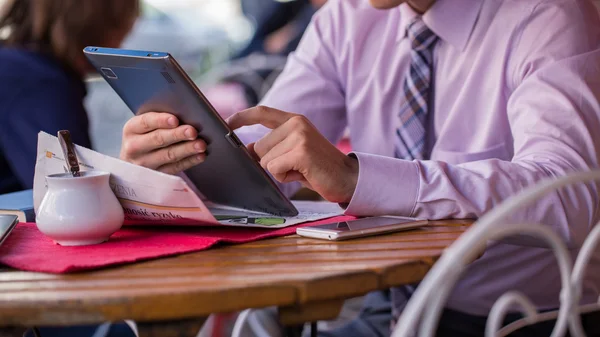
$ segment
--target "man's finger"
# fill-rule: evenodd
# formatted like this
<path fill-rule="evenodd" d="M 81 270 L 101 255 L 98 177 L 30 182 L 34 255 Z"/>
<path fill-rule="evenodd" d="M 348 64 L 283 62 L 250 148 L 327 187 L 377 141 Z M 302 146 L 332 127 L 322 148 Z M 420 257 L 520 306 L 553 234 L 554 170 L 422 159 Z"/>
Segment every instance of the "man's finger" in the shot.
<path fill-rule="evenodd" d="M 310 189 L 312 189 L 312 187 L 301 173 L 296 171 L 288 171 L 285 176 L 286 177 L 283 177 L 281 182 L 284 183 L 292 182 L 297 181 L 301 182 L 304 186 Z"/>
<path fill-rule="evenodd" d="M 292 137 L 288 137 L 281 142 L 276 145 L 265 154 L 261 157 L 260 162 L 261 166 L 266 170 L 270 162 L 280 157 L 293 150 L 297 142 Z"/>
<path fill-rule="evenodd" d="M 129 120 L 126 124 L 124 128 L 124 134 L 143 134 L 159 129 L 172 129 L 178 126 L 179 122 L 177 118 L 171 114 L 167 113 L 149 112 L 134 117 Z"/>
<path fill-rule="evenodd" d="M 124 145 L 129 156 L 134 157 L 148 153 L 158 149 L 167 147 L 177 143 L 193 140 L 197 138 L 197 131 L 192 127 L 188 125 L 183 125 L 174 129 L 159 129 L 152 132 L 132 137 L 130 141 Z M 206 148 L 204 142 L 202 142 L 204 149 Z"/>
<path fill-rule="evenodd" d="M 202 163 L 206 158 L 206 154 L 200 154 L 194 155 L 183 159 L 175 163 L 167 164 L 162 166 L 158 168 L 158 171 L 169 174 L 177 174 L 185 170 Z"/>
<path fill-rule="evenodd" d="M 256 124 L 261 124 L 267 128 L 274 129 L 283 124 L 291 118 L 298 115 L 263 106 L 257 106 L 252 108 L 241 111 L 231 116 L 227 121 L 231 129 L 235 130 L 243 126 L 255 125 Z"/>
<path fill-rule="evenodd" d="M 151 168 L 157 168 L 166 165 L 176 163 L 186 158 L 199 154 L 204 154 L 206 151 L 206 144 L 203 140 L 199 139 L 194 141 L 189 141 L 176 144 L 155 151 L 145 155 L 138 164 L 139 165 Z"/>
<path fill-rule="evenodd" d="M 267 169 L 278 181 L 283 182 L 282 180 L 279 180 L 279 178 L 284 177 L 290 172 L 297 171 L 299 157 L 294 151 L 290 151 L 270 161 L 267 166 Z"/>
<path fill-rule="evenodd" d="M 293 138 L 295 142 L 303 141 L 301 140 L 302 134 L 297 132 L 302 130 L 306 131 L 309 124 L 307 119 L 303 116 L 294 116 L 277 128 L 271 131 L 262 138 L 256 141 L 254 145 L 254 150 L 259 157 L 260 158 L 264 157 L 273 147 L 289 138 Z"/>

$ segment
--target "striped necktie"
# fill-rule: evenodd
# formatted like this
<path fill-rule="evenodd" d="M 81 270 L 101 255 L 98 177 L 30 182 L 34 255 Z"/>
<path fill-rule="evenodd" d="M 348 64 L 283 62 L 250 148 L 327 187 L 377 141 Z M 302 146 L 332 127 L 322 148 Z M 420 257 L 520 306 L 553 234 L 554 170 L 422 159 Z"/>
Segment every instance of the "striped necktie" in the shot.
<path fill-rule="evenodd" d="M 400 110 L 399 119 L 399 125 L 396 132 L 395 154 L 396 158 L 409 160 L 425 158 L 425 131 L 428 109 L 429 97 L 433 66 L 433 49 L 438 38 L 425 24 L 419 16 L 407 26 L 407 36 L 411 43 L 411 64 L 403 86 L 404 100 Z"/>

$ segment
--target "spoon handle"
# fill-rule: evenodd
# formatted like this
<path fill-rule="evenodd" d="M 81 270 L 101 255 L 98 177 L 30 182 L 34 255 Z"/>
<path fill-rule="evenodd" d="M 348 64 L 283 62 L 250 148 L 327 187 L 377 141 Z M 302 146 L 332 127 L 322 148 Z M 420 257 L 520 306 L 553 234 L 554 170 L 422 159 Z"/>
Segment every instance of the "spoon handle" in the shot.
<path fill-rule="evenodd" d="M 61 146 L 67 167 L 71 173 L 75 177 L 80 177 L 80 169 L 78 164 L 78 160 L 76 155 L 74 146 L 71 140 L 70 132 L 67 130 L 58 131 L 58 139 Z"/>

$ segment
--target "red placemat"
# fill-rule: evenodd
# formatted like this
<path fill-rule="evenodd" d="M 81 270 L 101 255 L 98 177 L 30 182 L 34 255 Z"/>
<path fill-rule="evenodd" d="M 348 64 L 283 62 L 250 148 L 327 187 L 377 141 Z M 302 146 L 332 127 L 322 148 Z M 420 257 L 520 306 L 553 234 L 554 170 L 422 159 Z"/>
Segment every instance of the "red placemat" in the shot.
<path fill-rule="evenodd" d="M 125 227 L 112 235 L 108 242 L 96 245 L 73 247 L 64 247 L 53 243 L 51 239 L 42 234 L 33 223 L 22 223 L 18 225 L 0 248 L 0 263 L 21 270 L 52 273 L 65 273 L 97 269 L 104 267 L 197 251 L 205 250 L 219 243 L 244 243 L 266 238 L 282 236 L 294 234 L 297 227 L 331 223 L 355 218 L 348 216 L 341 216 L 328 219 L 280 229 L 272 229 L 229 227 L 187 227 L 151 228 Z"/>

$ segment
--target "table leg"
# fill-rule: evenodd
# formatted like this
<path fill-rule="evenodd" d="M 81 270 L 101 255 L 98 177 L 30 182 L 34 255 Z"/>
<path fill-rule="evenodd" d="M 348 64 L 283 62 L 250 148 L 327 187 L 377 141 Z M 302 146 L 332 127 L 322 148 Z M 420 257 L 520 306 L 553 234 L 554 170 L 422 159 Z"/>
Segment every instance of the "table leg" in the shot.
<path fill-rule="evenodd" d="M 285 336 L 288 337 L 300 337 L 302 336 L 303 326 L 305 325 L 296 325 L 294 326 L 286 326 L 285 329 Z"/>
<path fill-rule="evenodd" d="M 316 321 L 321 320 L 333 319 L 338 316 L 344 302 L 344 300 L 338 299 L 333 299 L 320 302 L 316 302 L 279 308 L 279 315 L 280 321 L 286 328 L 286 336 L 291 337 L 301 336 L 303 327 L 305 322 L 311 322 L 311 337 L 317 337 L 317 326 Z"/>
<path fill-rule="evenodd" d="M 285 326 L 292 326 L 302 324 L 306 322 L 315 322 L 321 320 L 335 319 L 338 316 L 344 302 L 344 300 L 338 299 L 329 300 L 320 302 L 307 303 L 305 304 L 279 308 L 279 315 L 281 323 Z"/>
<path fill-rule="evenodd" d="M 136 322 L 139 337 L 195 337 L 198 333 L 206 320 L 205 316 L 204 318 L 186 319 L 182 320 L 166 321 L 144 322 Z"/>
<path fill-rule="evenodd" d="M 310 333 L 311 337 L 317 337 L 317 322 L 311 322 L 310 329 Z"/>
<path fill-rule="evenodd" d="M 303 328 L 304 330 L 304 325 L 297 325 L 293 326 L 289 326 L 285 327 L 285 336 L 288 337 L 298 337 L 302 336 Z M 317 337 L 317 323 L 315 322 L 311 322 L 310 325 L 310 336 L 313 337 Z"/>

